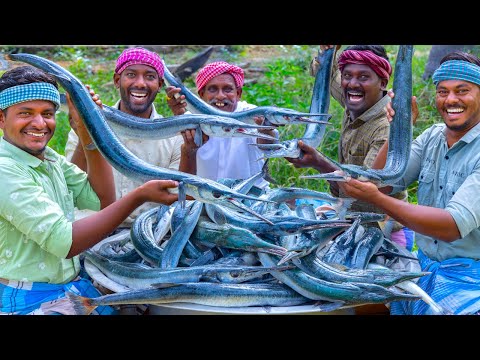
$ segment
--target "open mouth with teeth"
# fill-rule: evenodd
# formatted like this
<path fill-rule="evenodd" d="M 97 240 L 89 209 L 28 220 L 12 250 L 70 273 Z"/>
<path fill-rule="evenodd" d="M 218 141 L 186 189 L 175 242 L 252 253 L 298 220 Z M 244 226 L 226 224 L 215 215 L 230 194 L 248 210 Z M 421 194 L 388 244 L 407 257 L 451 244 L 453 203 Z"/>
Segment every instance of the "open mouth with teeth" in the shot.
<path fill-rule="evenodd" d="M 364 99 L 364 95 L 362 92 L 358 92 L 351 91 L 347 92 L 348 101 L 352 103 L 356 103 L 360 102 Z"/>
<path fill-rule="evenodd" d="M 26 135 L 35 137 L 36 138 L 44 138 L 46 135 L 46 133 L 43 133 L 27 131 L 28 132 L 25 132 Z"/>

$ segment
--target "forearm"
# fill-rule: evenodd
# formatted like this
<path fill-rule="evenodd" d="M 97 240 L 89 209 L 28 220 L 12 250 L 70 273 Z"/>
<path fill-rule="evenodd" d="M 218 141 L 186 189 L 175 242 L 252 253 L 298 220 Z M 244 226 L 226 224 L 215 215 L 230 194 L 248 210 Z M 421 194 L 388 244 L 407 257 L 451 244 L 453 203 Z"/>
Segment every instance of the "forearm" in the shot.
<path fill-rule="evenodd" d="M 86 172 L 87 172 L 87 164 L 84 151 L 82 146 L 80 142 L 78 142 L 78 143 L 73 154 L 70 162 L 71 162 L 76 165 L 81 169 Z"/>
<path fill-rule="evenodd" d="M 411 204 L 407 202 L 396 199 L 380 192 L 369 198 L 369 202 L 384 210 L 386 214 L 392 217 L 399 222 L 416 232 L 447 242 L 458 240 L 461 236 L 457 226 L 452 216 L 445 210 L 426 206 Z"/>
<path fill-rule="evenodd" d="M 112 167 L 111 166 L 97 149 L 93 150 L 84 150 L 88 179 L 90 184 L 99 198 L 101 203 L 102 210 L 114 202 L 115 202 L 116 196 Z"/>
<path fill-rule="evenodd" d="M 179 167 L 179 171 L 191 174 L 196 174 L 197 172 L 196 153 L 196 149 L 194 150 L 186 150 L 182 149 Z"/>
<path fill-rule="evenodd" d="M 380 149 L 373 163 L 371 168 L 374 169 L 382 169 L 385 167 L 387 155 L 388 153 L 388 141 L 386 141 Z"/>
<path fill-rule="evenodd" d="M 92 215 L 79 220 L 73 223 L 73 239 L 71 248 L 67 256 L 68 259 L 77 255 L 96 244 L 103 239 L 120 225 L 134 210 L 145 202 L 139 194 L 141 193 L 136 189 L 109 206 L 98 212 Z"/>

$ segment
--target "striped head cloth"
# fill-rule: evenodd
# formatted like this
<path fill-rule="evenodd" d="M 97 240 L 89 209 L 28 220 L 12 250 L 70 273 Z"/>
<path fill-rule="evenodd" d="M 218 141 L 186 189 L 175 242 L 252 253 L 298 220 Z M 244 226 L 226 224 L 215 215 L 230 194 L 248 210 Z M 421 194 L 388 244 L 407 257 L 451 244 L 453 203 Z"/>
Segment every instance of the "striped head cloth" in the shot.
<path fill-rule="evenodd" d="M 344 50 L 339 58 L 338 63 L 340 71 L 343 71 L 345 65 L 350 64 L 357 64 L 366 65 L 372 68 L 373 71 L 381 78 L 389 79 L 392 72 L 392 68 L 389 62 L 384 58 L 377 55 L 369 50 Z"/>
<path fill-rule="evenodd" d="M 244 83 L 244 74 L 243 70 L 239 67 L 228 63 L 223 61 L 216 61 L 218 62 L 213 62 L 207 65 L 199 71 L 196 77 L 196 83 L 197 91 L 199 91 L 211 80 L 215 77 L 222 74 L 226 73 L 232 75 L 236 84 L 237 88 L 242 88 Z"/>
<path fill-rule="evenodd" d="M 53 102 L 57 111 L 60 106 L 60 95 L 58 89 L 52 84 L 44 82 L 33 82 L 35 83 L 24 84 L 11 87 L 0 92 L 0 109 L 3 110 L 13 105 L 24 102 L 36 100 L 45 100 Z"/>
<path fill-rule="evenodd" d="M 156 70 L 160 78 L 163 78 L 164 72 L 164 68 L 163 63 L 159 55 L 146 49 L 139 47 L 134 48 L 129 48 L 124 50 L 118 58 L 116 63 L 115 72 L 116 74 L 120 74 L 129 66 L 139 64 L 150 66 Z"/>
<path fill-rule="evenodd" d="M 441 64 L 435 71 L 432 76 L 432 79 L 435 85 L 444 80 L 462 80 L 470 82 L 480 86 L 480 67 L 476 64 L 461 60 L 449 60 Z"/>

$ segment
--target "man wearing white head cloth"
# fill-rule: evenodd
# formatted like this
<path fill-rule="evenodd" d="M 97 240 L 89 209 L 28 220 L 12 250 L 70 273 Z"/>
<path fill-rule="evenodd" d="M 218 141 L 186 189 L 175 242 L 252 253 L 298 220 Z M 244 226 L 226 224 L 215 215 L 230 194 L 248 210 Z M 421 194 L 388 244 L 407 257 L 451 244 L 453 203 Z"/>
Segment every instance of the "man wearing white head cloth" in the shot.
<path fill-rule="evenodd" d="M 214 180 L 225 178 L 240 179 L 245 179 L 260 172 L 265 162 L 262 153 L 257 147 L 249 145 L 264 142 L 260 139 L 256 140 L 251 138 L 225 138 L 215 137 L 209 138 L 204 134 L 204 144 L 196 150 L 196 174 L 202 177 Z M 202 99 L 209 104 L 223 111 L 232 112 L 243 111 L 257 107 L 241 100 L 244 82 L 244 72 L 240 67 L 223 61 L 216 61 L 207 65 L 198 72 L 196 79 L 197 92 Z M 185 145 L 195 149 L 196 147 L 193 141 L 194 130 L 182 132 Z M 265 188 L 269 184 L 263 177 L 254 184 L 261 188 Z M 278 138 L 278 130 L 259 131 Z M 262 124 L 263 119 L 256 119 L 257 124 Z"/>
<path fill-rule="evenodd" d="M 434 73 L 432 79 L 436 87 L 436 107 L 443 120 L 443 124 L 434 124 L 413 141 L 408 165 L 405 175 L 398 183 L 386 190 L 393 192 L 406 188 L 418 179 L 418 205 L 402 202 L 383 193 L 373 184 L 353 180 L 340 185 L 349 196 L 367 201 L 382 208 L 386 213 L 416 232 L 416 242 L 419 248 L 418 257 L 422 270 L 432 273 L 419 279 L 418 284 L 437 304 L 429 305 L 423 301 L 404 301 L 391 303 L 391 315 L 449 314 L 480 314 L 480 203 L 478 197 L 480 183 L 480 59 L 468 53 L 454 52 L 444 57 L 439 68 Z M 374 163 L 374 168 L 384 168 L 388 144 L 381 149 Z M 390 118 L 395 114 L 391 105 L 387 105 Z"/>

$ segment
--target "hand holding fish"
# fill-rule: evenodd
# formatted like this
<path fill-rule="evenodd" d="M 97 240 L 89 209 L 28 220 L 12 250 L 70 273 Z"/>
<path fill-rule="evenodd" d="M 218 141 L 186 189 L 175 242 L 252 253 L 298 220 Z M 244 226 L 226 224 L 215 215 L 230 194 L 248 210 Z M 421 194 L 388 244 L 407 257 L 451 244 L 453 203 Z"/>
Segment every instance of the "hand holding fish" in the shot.
<path fill-rule="evenodd" d="M 183 115 L 186 111 L 187 103 L 185 99 L 185 95 L 180 95 L 181 89 L 177 87 L 173 86 L 168 86 L 165 90 L 167 103 L 174 115 Z"/>
<path fill-rule="evenodd" d="M 69 121 L 71 127 L 79 137 L 81 139 L 83 144 L 88 144 L 93 143 L 88 132 L 86 129 L 82 119 L 79 113 L 73 103 L 67 91 L 66 95 L 67 103 L 69 111 L 68 117 Z M 103 105 L 99 95 L 94 92 L 89 85 L 85 85 L 95 103 L 102 109 Z"/>
<path fill-rule="evenodd" d="M 412 114 L 411 118 L 412 120 L 412 124 L 415 125 L 418 117 L 419 115 L 418 103 L 417 102 L 416 96 L 412 96 L 412 104 L 411 108 L 412 110 Z M 390 122 L 393 120 L 393 116 L 395 115 L 395 112 L 392 107 L 391 102 L 389 102 L 386 106 L 387 117 Z M 394 94 L 393 90 L 390 90 L 386 93 L 393 99 L 395 95 Z"/>
<path fill-rule="evenodd" d="M 308 145 L 304 141 L 300 140 L 298 142 L 298 146 L 302 153 L 304 155 L 298 158 L 293 158 L 285 157 L 285 159 L 291 163 L 297 168 L 302 168 L 311 167 L 315 169 L 320 172 L 332 172 L 338 169 L 334 168 L 327 162 L 322 158 L 316 149 Z"/>
<path fill-rule="evenodd" d="M 173 194 L 168 191 L 169 188 L 174 188 L 178 187 L 179 183 L 173 180 L 150 180 L 143 184 L 130 193 L 135 193 L 138 197 L 137 199 L 141 201 L 140 205 L 147 201 L 155 202 L 167 205 L 171 205 L 173 203 L 178 200 L 178 194 Z M 126 195 L 129 196 L 130 194 Z"/>

